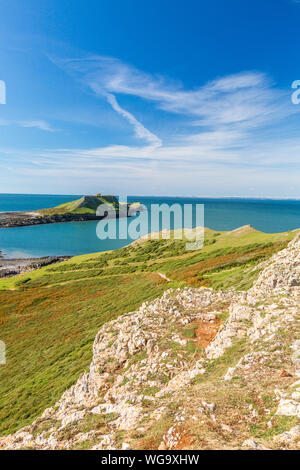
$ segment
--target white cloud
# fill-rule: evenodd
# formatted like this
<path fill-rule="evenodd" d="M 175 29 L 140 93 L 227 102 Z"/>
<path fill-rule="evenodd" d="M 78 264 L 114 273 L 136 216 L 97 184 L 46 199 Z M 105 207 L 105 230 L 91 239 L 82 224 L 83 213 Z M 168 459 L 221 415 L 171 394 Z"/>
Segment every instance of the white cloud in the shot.
<path fill-rule="evenodd" d="M 116 112 L 122 116 L 132 124 L 135 132 L 135 135 L 139 138 L 144 139 L 156 147 L 162 145 L 161 140 L 142 125 L 132 114 L 121 107 L 118 103 L 114 95 L 109 93 L 107 95 L 107 100 L 112 107 Z"/>
<path fill-rule="evenodd" d="M 22 155 L 24 175 L 55 177 L 94 180 L 99 178 L 99 185 L 114 188 L 126 189 L 129 194 L 135 192 L 165 194 L 214 194 L 218 192 L 237 194 L 245 189 L 244 195 L 248 193 L 247 188 L 254 188 L 258 191 L 278 186 L 280 175 L 294 181 L 299 169 L 300 139 L 286 133 L 286 120 L 300 110 L 291 104 L 290 91 L 279 90 L 265 74 L 258 72 L 244 72 L 215 79 L 195 89 L 185 89 L 182 84 L 144 73 L 113 58 L 101 57 L 89 57 L 84 59 L 55 60 L 57 64 L 80 80 L 102 99 L 107 101 L 115 112 L 131 125 L 138 143 L 134 145 L 122 145 L 118 143 L 91 148 L 45 150 Z M 185 119 L 180 133 L 170 124 L 167 136 L 162 139 L 137 119 L 132 111 L 120 106 L 116 95 L 134 96 L 151 102 L 156 108 L 158 113 L 163 110 L 177 119 Z M 27 121 L 25 127 L 31 124 L 44 130 L 53 130 L 45 121 Z M 289 165 L 295 169 L 288 172 Z M 280 170 L 285 164 L 285 171 Z"/>
<path fill-rule="evenodd" d="M 286 94 L 275 88 L 265 74 L 257 72 L 245 72 L 216 79 L 194 90 L 185 90 L 181 84 L 173 82 L 144 73 L 113 58 L 97 56 L 80 59 L 59 61 L 60 66 L 75 75 L 86 84 L 99 96 L 109 93 L 137 96 L 141 98 L 155 102 L 158 108 L 174 113 L 197 117 L 202 120 L 197 123 L 202 125 L 213 124 L 228 124 L 246 121 L 265 120 L 279 112 L 287 112 L 288 104 L 285 100 Z"/>
<path fill-rule="evenodd" d="M 29 128 L 37 128 L 41 130 L 53 132 L 54 130 L 46 121 L 42 120 L 26 120 L 24 121 L 18 121 L 17 124 L 22 127 Z"/>
<path fill-rule="evenodd" d="M 132 124 L 136 136 L 155 146 L 161 146 L 161 139 L 134 118 L 133 113 L 120 107 L 114 95 L 125 95 L 134 96 L 153 102 L 157 108 L 172 114 L 180 115 L 190 118 L 190 130 L 185 129 L 181 136 L 173 135 L 171 125 L 167 140 L 175 145 L 181 145 L 185 139 L 185 145 L 192 143 L 202 144 L 203 150 L 203 131 L 207 140 L 210 132 L 210 139 L 213 145 L 213 139 L 218 135 L 218 146 L 228 148 L 229 144 L 235 147 L 247 145 L 251 138 L 255 138 L 255 131 L 261 129 L 265 126 L 276 124 L 288 116 L 298 111 L 297 107 L 291 104 L 290 93 L 277 88 L 265 74 L 258 72 L 245 72 L 218 78 L 195 89 L 187 90 L 180 83 L 147 74 L 114 58 L 97 56 L 92 56 L 82 59 L 71 59 L 56 61 L 63 69 L 72 74 L 95 92 L 98 96 L 108 99 L 114 110 Z"/>
<path fill-rule="evenodd" d="M 0 125 L 3 126 L 16 125 L 20 127 L 27 128 L 36 128 L 45 131 L 54 132 L 55 130 L 50 125 L 50 124 L 43 120 L 24 120 L 20 121 L 6 120 L 2 120 L 4 119 L 0 120 Z"/>

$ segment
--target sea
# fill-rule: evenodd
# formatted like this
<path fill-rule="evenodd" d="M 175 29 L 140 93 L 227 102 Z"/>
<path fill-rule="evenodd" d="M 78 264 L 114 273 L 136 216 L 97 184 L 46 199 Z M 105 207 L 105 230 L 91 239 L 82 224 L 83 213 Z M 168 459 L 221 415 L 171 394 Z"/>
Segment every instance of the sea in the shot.
<path fill-rule="evenodd" d="M 300 228 L 300 200 L 289 200 L 238 198 L 202 198 L 142 196 L 129 196 L 126 201 L 131 202 L 139 201 L 149 210 L 152 204 L 166 204 L 170 206 L 177 204 L 181 206 L 190 205 L 194 208 L 198 205 L 204 205 L 204 226 L 218 231 L 233 230 L 241 226 L 250 224 L 256 229 L 268 233 L 277 233 Z M 133 241 L 132 237 L 100 239 L 97 235 L 98 225 L 105 222 L 88 221 L 86 222 L 74 222 L 0 229 L 0 253 L 7 258 L 24 258 L 66 255 L 71 256 L 117 249 L 127 245 Z M 0 194 L 0 217 L 2 212 L 29 211 L 52 207 L 81 197 L 81 195 L 46 195 Z M 177 222 L 171 218 L 171 229 L 180 227 Z M 162 218 L 159 222 L 159 230 L 166 228 Z M 110 225 L 115 223 L 117 235 L 119 221 L 109 221 Z M 196 226 L 196 217 L 194 216 L 190 226 Z M 150 222 L 147 231 L 152 231 Z"/>

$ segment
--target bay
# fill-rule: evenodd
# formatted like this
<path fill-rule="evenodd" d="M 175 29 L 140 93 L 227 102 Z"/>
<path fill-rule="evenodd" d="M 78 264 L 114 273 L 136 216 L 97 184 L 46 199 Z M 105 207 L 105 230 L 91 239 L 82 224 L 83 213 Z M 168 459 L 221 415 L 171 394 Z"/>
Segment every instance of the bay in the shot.
<path fill-rule="evenodd" d="M 250 224 L 258 230 L 269 233 L 281 232 L 295 229 L 300 227 L 300 200 L 253 199 L 247 198 L 194 198 L 172 197 L 152 197 L 130 196 L 128 202 L 140 201 L 149 209 L 152 204 L 180 204 L 183 208 L 183 204 L 204 204 L 205 218 L 204 222 L 205 226 L 215 230 L 232 230 L 244 225 Z M 87 222 L 75 222 L 0 229 L 0 249 L 5 257 L 12 258 L 40 257 L 45 256 L 68 255 L 72 256 L 82 254 L 117 249 L 132 242 L 131 238 L 111 240 L 100 240 L 97 236 L 96 232 L 98 221 L 89 221 Z M 0 194 L 0 212 L 11 211 L 27 211 L 50 207 L 79 198 L 82 195 L 38 195 Z M 180 228 L 177 224 L 172 220 L 171 228 Z M 166 228 L 161 219 L 159 229 Z M 116 220 L 117 232 L 120 221 Z M 195 219 L 191 225 L 195 226 Z"/>

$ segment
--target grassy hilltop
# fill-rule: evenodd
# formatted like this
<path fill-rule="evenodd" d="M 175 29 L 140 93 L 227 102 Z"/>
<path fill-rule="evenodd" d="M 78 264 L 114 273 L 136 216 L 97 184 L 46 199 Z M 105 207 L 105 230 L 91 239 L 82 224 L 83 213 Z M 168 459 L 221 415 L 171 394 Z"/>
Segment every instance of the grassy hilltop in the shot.
<path fill-rule="evenodd" d="M 249 226 L 230 232 L 221 232 L 205 229 L 205 245 L 200 251 L 185 251 L 185 240 L 140 240 L 124 248 L 115 251 L 78 256 L 55 266 L 49 266 L 17 277 L 0 280 L 0 312 L 1 338 L 7 345 L 7 365 L 0 368 L 0 436 L 9 433 L 31 422 L 47 407 L 54 404 L 64 391 L 73 384 L 90 363 L 92 355 L 92 343 L 97 332 L 104 323 L 139 307 L 143 301 L 157 298 L 168 288 L 188 285 L 197 287 L 206 286 L 217 289 L 232 288 L 245 290 L 250 287 L 261 269 L 255 269 L 259 263 L 286 246 L 296 233 L 266 234 L 255 230 Z M 80 204 L 73 208 L 69 204 L 68 209 L 81 210 Z M 163 279 L 159 274 L 165 274 L 172 282 Z"/>
<path fill-rule="evenodd" d="M 80 215 L 85 214 L 96 215 L 97 209 L 101 204 L 105 204 L 109 210 L 109 207 L 118 213 L 127 206 L 125 204 L 119 203 L 118 199 L 114 196 L 110 195 L 105 195 L 97 194 L 90 196 L 84 196 L 76 200 L 62 204 L 58 206 L 51 208 L 34 211 L 38 214 L 43 216 L 64 215 L 71 214 L 76 215 L 76 214 Z M 127 205 L 132 207 L 132 204 Z M 137 203 L 133 204 L 137 206 Z"/>

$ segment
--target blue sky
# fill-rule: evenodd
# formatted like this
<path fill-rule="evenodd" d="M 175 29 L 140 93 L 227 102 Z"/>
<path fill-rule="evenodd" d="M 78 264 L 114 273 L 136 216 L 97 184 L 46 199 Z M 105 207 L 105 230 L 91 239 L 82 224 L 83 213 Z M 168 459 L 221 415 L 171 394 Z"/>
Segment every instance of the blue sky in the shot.
<path fill-rule="evenodd" d="M 298 50 L 300 11 L 300 2 L 295 0 L 159 0 L 42 0 L 12 0 L 0 3 L 0 79 L 7 84 L 6 105 L 0 105 L 0 192 L 72 194 L 101 192 L 105 193 L 145 195 L 299 197 L 300 155 L 300 107 L 291 103 L 292 82 L 300 78 Z"/>

